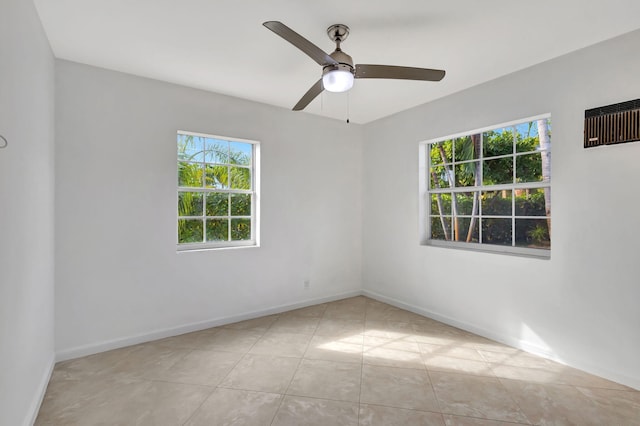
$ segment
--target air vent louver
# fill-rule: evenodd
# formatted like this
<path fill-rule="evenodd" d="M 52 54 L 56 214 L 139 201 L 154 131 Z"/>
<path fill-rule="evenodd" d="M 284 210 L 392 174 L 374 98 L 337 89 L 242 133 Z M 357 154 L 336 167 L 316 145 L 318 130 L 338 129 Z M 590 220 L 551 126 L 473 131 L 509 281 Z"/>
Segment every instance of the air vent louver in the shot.
<path fill-rule="evenodd" d="M 585 148 L 636 141 L 640 140 L 640 99 L 634 100 L 592 109 L 585 111 L 584 136 L 584 146 Z"/>

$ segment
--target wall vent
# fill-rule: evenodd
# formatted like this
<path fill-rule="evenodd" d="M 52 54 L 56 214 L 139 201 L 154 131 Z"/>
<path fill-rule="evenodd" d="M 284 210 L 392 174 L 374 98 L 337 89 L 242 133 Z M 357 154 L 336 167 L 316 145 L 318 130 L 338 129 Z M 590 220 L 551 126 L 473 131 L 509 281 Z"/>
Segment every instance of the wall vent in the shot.
<path fill-rule="evenodd" d="M 636 100 L 585 110 L 584 135 L 584 148 L 638 141 L 640 140 L 640 98 Z"/>

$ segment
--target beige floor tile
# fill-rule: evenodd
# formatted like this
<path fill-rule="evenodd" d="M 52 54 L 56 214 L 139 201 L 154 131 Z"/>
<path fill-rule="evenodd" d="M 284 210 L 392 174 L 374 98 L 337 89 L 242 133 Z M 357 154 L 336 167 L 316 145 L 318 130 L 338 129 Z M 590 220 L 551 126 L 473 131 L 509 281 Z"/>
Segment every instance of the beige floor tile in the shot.
<path fill-rule="evenodd" d="M 208 426 L 212 425 L 221 426 L 254 426 L 270 425 L 281 403 L 282 395 L 278 394 L 231 389 L 217 388 L 187 422 L 184 426 Z"/>
<path fill-rule="evenodd" d="M 479 352 L 479 351 L 473 348 L 466 347 L 462 347 L 458 345 L 438 345 L 426 343 L 417 343 L 418 346 L 421 353 L 425 355 L 437 355 L 470 360 L 479 361 L 486 361 Z"/>
<path fill-rule="evenodd" d="M 572 386 L 566 385 L 529 383 L 515 380 L 501 379 L 502 383 L 527 417 L 534 424 L 583 425 L 594 424 L 595 419 L 591 407 L 592 403 L 589 397 L 585 395 Z M 601 424 L 616 424 L 614 423 L 597 423 Z"/>
<path fill-rule="evenodd" d="M 234 367 L 243 356 L 237 353 L 212 351 L 193 350 L 171 366 L 161 371 L 156 371 L 152 374 L 148 374 L 148 378 L 158 380 L 180 383 L 214 386 L 218 385 Z"/>
<path fill-rule="evenodd" d="M 424 368 L 424 364 L 422 356 L 419 352 L 398 349 L 382 346 L 365 347 L 363 354 L 363 360 L 364 364 L 372 365 L 396 367 L 422 369 Z"/>
<path fill-rule="evenodd" d="M 457 345 L 466 342 L 464 334 L 458 329 L 442 324 L 435 327 L 431 326 L 426 327 L 420 324 L 412 323 L 412 327 L 414 331 L 413 338 L 416 342 L 440 345 Z"/>
<path fill-rule="evenodd" d="M 365 335 L 363 341 L 364 349 L 367 350 L 378 348 L 391 349 L 420 353 L 420 347 L 418 343 L 412 340 L 411 336 L 398 337 L 394 338 L 388 338 Z"/>
<path fill-rule="evenodd" d="M 299 397 L 297 396 L 285 396 L 284 400 L 271 426 L 324 426 L 333 425 L 358 426 L 358 404 L 348 402 Z"/>
<path fill-rule="evenodd" d="M 364 329 L 364 320 L 356 319 L 325 318 L 320 321 L 316 330 L 315 335 L 324 336 L 348 336 L 362 334 Z"/>
<path fill-rule="evenodd" d="M 506 422 L 483 419 L 476 418 L 470 417 L 449 415 L 445 414 L 444 417 L 446 426 L 503 426 L 518 425 L 529 424 L 527 423 L 522 423 Z"/>
<path fill-rule="evenodd" d="M 231 424 L 290 424 L 355 424 L 360 418 L 360 424 L 409 425 L 415 424 L 499 426 L 534 423 L 544 425 L 640 425 L 640 392 L 615 383 L 365 297 L 355 297 L 128 347 L 59 363 L 55 367 L 37 420 L 36 425 L 164 425 Z"/>
<path fill-rule="evenodd" d="M 570 384 L 575 386 L 593 388 L 600 388 L 616 390 L 633 390 L 632 388 L 611 381 L 582 371 L 568 366 L 563 366 L 561 374 L 561 378 L 564 383 Z"/>
<path fill-rule="evenodd" d="M 362 403 L 428 411 L 440 411 L 426 370 L 363 365 L 361 395 L 360 402 Z"/>
<path fill-rule="evenodd" d="M 263 336 L 251 349 L 248 353 L 255 354 L 283 356 L 301 358 L 304 354 L 311 339 L 312 335 L 275 332 L 270 331 Z"/>
<path fill-rule="evenodd" d="M 493 364 L 514 366 L 532 368 L 540 368 L 552 371 L 562 371 L 565 367 L 560 364 L 554 362 L 540 357 L 523 352 L 509 353 L 480 350 L 478 351 L 486 361 Z"/>
<path fill-rule="evenodd" d="M 631 390 L 631 391 L 608 389 L 578 387 L 577 389 L 591 400 L 591 417 L 593 424 L 608 425 L 631 425 L 636 426 L 640 425 L 640 391 Z"/>
<path fill-rule="evenodd" d="M 321 318 L 327 308 L 328 304 L 324 303 L 303 308 L 297 309 L 279 314 L 281 318 L 282 317 L 292 317 L 315 318 Z"/>
<path fill-rule="evenodd" d="M 330 306 L 348 306 L 357 307 L 365 309 L 369 300 L 372 300 L 362 296 L 356 296 L 334 301 L 329 303 Z"/>
<path fill-rule="evenodd" d="M 323 360 L 303 359 L 299 366 L 291 383 L 286 393 L 292 395 L 347 401 L 359 402 L 360 393 L 361 370 L 362 368 L 361 364 L 329 361 Z"/>
<path fill-rule="evenodd" d="M 175 349 L 152 345 L 138 345 L 134 350 L 126 356 L 115 362 L 108 370 L 110 374 L 125 374 L 131 377 L 146 378 L 152 378 L 171 367 L 188 355 L 193 350 L 189 349 Z"/>
<path fill-rule="evenodd" d="M 400 321 L 404 322 L 408 319 L 414 319 L 413 314 L 398 308 L 389 305 L 385 305 L 379 306 L 374 305 L 372 306 L 367 306 L 366 313 L 366 320 L 381 320 Z"/>
<path fill-rule="evenodd" d="M 134 388 L 136 384 L 142 383 L 142 380 L 103 374 L 88 375 L 78 378 L 75 374 L 70 376 L 67 371 L 63 371 L 57 366 L 53 372 L 45 394 L 36 424 L 49 425 L 78 423 L 83 415 L 89 415 L 91 410 L 102 401 L 107 400 L 110 394 L 119 391 L 125 392 Z"/>
<path fill-rule="evenodd" d="M 495 376 L 502 378 L 527 381 L 535 383 L 550 384 L 560 384 L 598 388 L 621 390 L 632 390 L 631 388 L 585 372 L 566 366 L 546 360 L 531 363 L 538 366 L 531 368 L 524 366 L 517 366 L 498 364 L 491 364 L 491 368 Z M 548 362 L 550 366 L 546 368 L 541 367 L 544 361 Z M 535 357 L 532 355 L 526 355 L 529 357 Z"/>
<path fill-rule="evenodd" d="M 265 332 L 271 325 L 274 322 L 279 318 L 279 315 L 271 315 L 262 317 L 229 324 L 220 327 L 226 329 L 241 330 L 251 330 L 261 332 Z"/>
<path fill-rule="evenodd" d="M 383 320 L 375 320 L 367 319 L 365 322 L 364 335 L 369 336 L 387 338 L 404 338 L 412 336 L 414 332 L 411 324 L 403 322 Z"/>
<path fill-rule="evenodd" d="M 359 426 L 409 426 L 413 425 L 436 426 L 445 426 L 442 414 L 438 413 L 404 409 L 391 407 L 373 405 L 361 404 L 359 416 Z"/>
<path fill-rule="evenodd" d="M 517 367 L 517 366 L 491 364 L 490 369 L 496 377 L 501 378 L 527 381 L 535 383 L 552 384 L 568 384 L 560 372 L 547 370 L 538 368 Z"/>
<path fill-rule="evenodd" d="M 301 334 L 314 334 L 320 320 L 320 318 L 291 316 L 282 316 L 273 323 L 268 331 L 269 333 L 276 332 L 283 332 Z"/>
<path fill-rule="evenodd" d="M 424 364 L 429 371 L 436 371 L 460 373 L 466 373 L 476 375 L 495 377 L 489 364 L 483 361 L 472 360 L 433 354 L 423 354 Z"/>
<path fill-rule="evenodd" d="M 56 364 L 54 374 L 69 379 L 81 379 L 85 377 L 89 377 L 102 374 L 113 374 L 113 367 L 123 362 L 132 354 L 140 348 L 134 346 L 112 350 L 71 360 L 64 361 Z"/>
<path fill-rule="evenodd" d="M 523 351 L 519 349 L 482 337 L 474 334 L 472 339 L 466 339 L 463 343 L 462 341 L 462 346 L 467 347 L 472 347 L 476 349 L 494 352 L 513 353 L 523 353 Z"/>
<path fill-rule="evenodd" d="M 205 330 L 173 336 L 153 342 L 153 346 L 160 346 L 172 348 L 193 349 L 208 349 L 208 345 L 219 330 L 216 328 L 211 328 Z"/>
<path fill-rule="evenodd" d="M 246 353 L 259 339 L 264 333 L 264 331 L 255 330 L 240 330 L 221 328 L 211 329 L 204 332 L 191 333 L 160 340 L 153 344 L 175 348 L 182 348 L 206 350 L 214 350 L 241 353 Z"/>
<path fill-rule="evenodd" d="M 438 372 L 429 372 L 442 413 L 482 418 L 494 420 L 528 423 L 527 419 L 501 382 L 497 378 L 475 376 L 464 374 L 458 374 Z"/>
<path fill-rule="evenodd" d="M 173 383 L 146 381 L 133 381 L 116 385 L 102 391 L 94 398 L 77 402 L 58 410 L 49 410 L 45 404 L 40 415 L 36 421 L 36 425 L 123 425 L 172 425 L 183 424 L 195 411 L 213 390 L 213 388 Z"/>
<path fill-rule="evenodd" d="M 317 359 L 341 362 L 352 362 L 361 363 L 363 350 L 363 335 L 356 334 L 351 336 L 337 337 L 313 336 L 304 355 L 304 358 L 311 359 Z"/>
<path fill-rule="evenodd" d="M 261 355 L 247 354 L 238 363 L 234 368 L 220 384 L 220 387 L 276 393 L 284 393 L 292 379 L 300 360 L 296 358 L 282 357 L 267 355 Z"/>
<path fill-rule="evenodd" d="M 345 303 L 335 302 L 328 305 L 324 313 L 323 318 L 330 318 L 353 319 L 364 320 L 365 316 L 366 307 L 366 303 L 362 302 L 351 302 Z"/>

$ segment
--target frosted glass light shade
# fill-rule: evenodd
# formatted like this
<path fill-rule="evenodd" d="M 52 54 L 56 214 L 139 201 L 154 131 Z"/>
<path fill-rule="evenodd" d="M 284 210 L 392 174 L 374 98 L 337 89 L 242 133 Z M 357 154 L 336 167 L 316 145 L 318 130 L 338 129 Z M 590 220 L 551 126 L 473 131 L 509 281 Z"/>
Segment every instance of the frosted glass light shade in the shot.
<path fill-rule="evenodd" d="M 343 92 L 347 91 L 352 88 L 354 80 L 354 76 L 351 72 L 344 70 L 333 70 L 323 75 L 323 83 L 324 89 L 333 92 Z"/>

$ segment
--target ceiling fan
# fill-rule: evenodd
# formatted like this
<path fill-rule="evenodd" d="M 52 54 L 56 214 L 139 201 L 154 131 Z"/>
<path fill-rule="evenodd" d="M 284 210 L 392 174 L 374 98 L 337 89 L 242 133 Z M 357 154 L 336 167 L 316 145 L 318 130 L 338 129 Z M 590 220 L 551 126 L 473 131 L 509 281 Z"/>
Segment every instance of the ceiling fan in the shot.
<path fill-rule="evenodd" d="M 328 37 L 336 43 L 336 49 L 329 55 L 314 44 L 279 21 L 266 21 L 263 25 L 295 46 L 323 67 L 322 76 L 304 95 L 293 108 L 294 111 L 302 110 L 325 89 L 332 92 L 345 92 L 352 88 L 355 78 L 404 79 L 409 80 L 440 81 L 445 75 L 445 70 L 440 70 L 398 66 L 360 64 L 354 65 L 351 56 L 342 51 L 340 46 L 349 34 L 349 29 L 346 25 L 340 24 L 331 25 L 327 30 Z"/>

